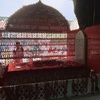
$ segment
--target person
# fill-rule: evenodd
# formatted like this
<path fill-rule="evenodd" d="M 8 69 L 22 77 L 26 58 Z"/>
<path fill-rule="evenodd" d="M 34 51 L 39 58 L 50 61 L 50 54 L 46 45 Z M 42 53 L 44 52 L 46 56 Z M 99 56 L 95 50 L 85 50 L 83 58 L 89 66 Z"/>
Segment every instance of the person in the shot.
<path fill-rule="evenodd" d="M 15 49 L 13 51 L 13 57 L 17 57 L 19 58 L 15 60 L 18 62 L 20 62 L 24 56 L 24 50 L 21 44 L 19 43 L 21 42 L 16 42 Z"/>
<path fill-rule="evenodd" d="M 2 54 L 3 48 L 4 47 L 0 46 L 0 58 L 2 58 Z"/>
<path fill-rule="evenodd" d="M 39 50 L 38 44 L 35 44 L 33 48 L 34 57 L 35 56 L 39 55 L 38 54 L 38 48 Z"/>
<path fill-rule="evenodd" d="M 98 77 L 94 70 L 92 69 L 91 68 L 90 74 L 92 86 L 92 91 L 94 94 L 94 90 L 97 91 L 99 91 L 100 90 L 98 86 Z"/>
<path fill-rule="evenodd" d="M 0 58 L 2 58 L 2 52 L 0 50 Z"/>
<path fill-rule="evenodd" d="M 62 53 L 63 55 L 66 51 L 66 45 L 62 47 Z"/>

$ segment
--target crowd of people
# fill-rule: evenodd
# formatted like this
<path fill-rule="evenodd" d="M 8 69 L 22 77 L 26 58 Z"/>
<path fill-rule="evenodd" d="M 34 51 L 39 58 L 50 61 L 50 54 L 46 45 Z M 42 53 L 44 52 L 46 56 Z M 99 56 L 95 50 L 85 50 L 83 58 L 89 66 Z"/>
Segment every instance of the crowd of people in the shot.
<path fill-rule="evenodd" d="M 51 57 L 49 56 L 53 56 L 57 57 L 55 56 L 60 56 L 67 55 L 67 45 L 63 44 L 65 45 L 57 44 L 53 44 L 49 42 L 51 41 L 47 42 L 48 41 L 44 42 L 43 40 L 43 44 L 41 41 L 36 41 L 31 43 L 33 44 L 26 44 L 26 40 L 24 44 L 24 42 L 25 41 L 17 41 L 13 44 L 2 46 L 0 48 L 0 58 L 12 58 L 17 61 L 20 61 L 20 59 L 25 58 L 32 58 L 36 57 L 35 58 L 40 56 L 44 56 L 44 57 L 46 56 Z"/>

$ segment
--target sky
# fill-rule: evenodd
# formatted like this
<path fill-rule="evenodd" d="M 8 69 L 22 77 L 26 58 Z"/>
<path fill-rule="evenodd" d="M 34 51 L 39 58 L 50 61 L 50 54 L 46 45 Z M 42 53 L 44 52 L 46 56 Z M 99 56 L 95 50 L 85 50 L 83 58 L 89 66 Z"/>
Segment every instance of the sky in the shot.
<path fill-rule="evenodd" d="M 16 11 L 21 8 L 25 5 L 34 4 L 38 2 L 40 0 L 0 0 L 0 16 L 3 17 L 9 17 Z M 52 7 L 56 9 L 68 20 L 74 20 L 76 17 L 74 13 L 74 9 L 73 2 L 72 0 L 41 0 L 42 2 L 43 3 Z"/>

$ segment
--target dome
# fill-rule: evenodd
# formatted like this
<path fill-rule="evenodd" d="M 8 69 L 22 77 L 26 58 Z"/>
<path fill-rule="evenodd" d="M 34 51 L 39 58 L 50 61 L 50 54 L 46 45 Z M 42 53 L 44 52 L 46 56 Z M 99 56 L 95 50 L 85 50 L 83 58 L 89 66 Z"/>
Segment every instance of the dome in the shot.
<path fill-rule="evenodd" d="M 65 18 L 59 11 L 49 6 L 44 4 L 40 1 L 35 4 L 31 4 L 31 5 L 24 6 L 18 10 L 11 16 L 9 17 L 8 22 L 6 28 L 7 31 L 13 31 L 17 32 L 15 31 L 26 32 L 61 32 L 68 31 L 69 29 L 68 21 Z"/>

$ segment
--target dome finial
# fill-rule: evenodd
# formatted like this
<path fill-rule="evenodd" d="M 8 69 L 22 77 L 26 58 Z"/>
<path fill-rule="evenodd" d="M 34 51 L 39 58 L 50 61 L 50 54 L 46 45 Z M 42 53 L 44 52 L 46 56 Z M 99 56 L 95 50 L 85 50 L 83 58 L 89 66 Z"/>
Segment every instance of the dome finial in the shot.
<path fill-rule="evenodd" d="M 42 3 L 41 0 L 39 0 L 38 4 L 39 3 Z"/>

